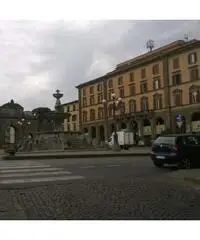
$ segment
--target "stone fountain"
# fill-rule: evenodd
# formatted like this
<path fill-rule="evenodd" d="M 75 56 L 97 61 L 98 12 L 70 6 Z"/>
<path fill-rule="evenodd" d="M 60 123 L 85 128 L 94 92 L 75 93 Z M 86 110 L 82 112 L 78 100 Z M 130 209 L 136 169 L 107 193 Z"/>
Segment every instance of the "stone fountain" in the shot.
<path fill-rule="evenodd" d="M 60 91 L 61 90 L 56 90 L 56 93 L 53 94 L 53 97 L 56 98 L 55 109 L 53 111 L 48 108 L 37 108 L 32 111 L 34 116 L 37 120 L 38 125 L 37 127 L 37 131 L 34 135 L 33 148 L 33 150 L 63 150 L 66 148 L 67 142 L 67 137 L 68 133 L 64 132 L 63 122 L 64 124 L 64 119 L 68 118 L 71 114 L 64 112 L 60 99 L 64 96 L 63 95 Z"/>
<path fill-rule="evenodd" d="M 77 134 L 72 134 L 68 132 L 64 131 L 64 119 L 70 118 L 70 114 L 64 111 L 60 100 L 64 95 L 59 91 L 61 90 L 57 90 L 53 95 L 54 98 L 56 98 L 55 108 L 56 109 L 52 110 L 46 107 L 40 107 L 33 110 L 32 113 L 37 123 L 36 131 L 33 135 L 32 139 L 30 138 L 26 138 L 26 145 L 30 146 L 30 141 L 32 147 L 28 149 L 30 149 L 33 151 L 58 151 L 65 150 L 73 148 L 78 149 L 78 148 L 87 149 L 92 147 L 90 143 L 88 143 L 86 135 Z M 28 151 L 24 146 L 23 151 Z M 27 140 L 29 143 L 27 145 Z"/>

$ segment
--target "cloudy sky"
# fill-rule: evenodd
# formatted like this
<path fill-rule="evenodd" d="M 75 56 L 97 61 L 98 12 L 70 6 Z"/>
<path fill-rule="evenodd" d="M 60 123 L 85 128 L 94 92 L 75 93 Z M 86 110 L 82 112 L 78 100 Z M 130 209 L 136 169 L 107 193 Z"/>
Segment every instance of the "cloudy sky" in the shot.
<path fill-rule="evenodd" d="M 54 106 L 54 100 L 52 94 L 56 89 L 60 89 L 64 94 L 62 103 L 76 99 L 77 95 L 76 85 L 93 79 L 113 69 L 116 64 L 142 53 L 146 51 L 145 44 L 148 39 L 154 39 L 156 47 L 178 39 L 183 39 L 185 32 L 191 38 L 200 38 L 200 25 L 199 21 L 129 21 L 125 20 L 95 21 L 10 21 L 0 21 L 0 87 L 1 91 L 0 98 L 0 105 L 13 99 L 17 102 L 24 106 L 27 111 L 39 106 L 47 106 L 51 108 Z"/>

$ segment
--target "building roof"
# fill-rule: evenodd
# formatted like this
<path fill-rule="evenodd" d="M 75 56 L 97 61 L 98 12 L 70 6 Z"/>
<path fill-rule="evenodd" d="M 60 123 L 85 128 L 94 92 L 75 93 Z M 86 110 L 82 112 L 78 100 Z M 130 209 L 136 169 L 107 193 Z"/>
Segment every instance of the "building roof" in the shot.
<path fill-rule="evenodd" d="M 79 102 L 78 100 L 77 100 L 73 100 L 75 101 L 69 101 L 71 102 L 64 103 L 59 106 L 63 106 L 62 107 L 72 104 L 80 103 Z"/>
<path fill-rule="evenodd" d="M 117 65 L 116 68 L 125 67 L 123 66 L 129 65 L 134 62 L 140 60 L 141 60 L 148 57 L 153 55 L 157 53 L 164 52 L 172 51 L 186 44 L 186 42 L 182 40 L 178 40 L 158 48 L 150 52 L 145 53 L 128 60 Z"/>
<path fill-rule="evenodd" d="M 2 105 L 1 108 L 14 109 L 18 110 L 22 110 L 22 112 L 24 108 L 19 104 L 14 102 L 13 98 L 11 101 L 7 103 Z"/>
<path fill-rule="evenodd" d="M 181 40 L 173 42 L 160 48 L 154 50 L 145 54 L 143 54 L 132 59 L 117 65 L 116 69 L 113 71 L 108 73 L 108 76 L 112 76 L 119 73 L 120 72 L 130 69 L 134 67 L 138 67 L 139 65 L 146 64 L 151 61 L 158 59 L 158 58 L 166 56 L 171 54 L 175 54 L 179 51 L 183 51 L 190 48 L 191 47 L 195 47 L 196 45 L 200 45 L 200 41 L 195 39 L 186 42 Z"/>
<path fill-rule="evenodd" d="M 178 40 L 156 49 L 150 52 L 145 53 L 123 62 L 117 65 L 116 66 L 115 70 L 112 71 L 100 77 L 93 80 L 87 81 L 75 87 L 78 88 L 78 89 L 89 85 L 97 83 L 104 79 L 109 78 L 116 74 L 118 74 L 123 71 L 127 70 L 133 67 L 143 64 L 148 63 L 148 61 L 153 61 L 151 60 L 157 59 L 162 56 L 169 55 L 167 54 L 175 53 L 180 50 L 181 51 L 193 46 L 200 45 L 200 41 L 195 39 L 194 39 L 190 41 Z"/>
<path fill-rule="evenodd" d="M 105 75 L 102 76 L 97 78 L 83 83 L 75 87 L 79 89 L 80 88 L 90 85 L 97 83 L 103 80 L 105 80 L 103 79 L 107 76 Z"/>

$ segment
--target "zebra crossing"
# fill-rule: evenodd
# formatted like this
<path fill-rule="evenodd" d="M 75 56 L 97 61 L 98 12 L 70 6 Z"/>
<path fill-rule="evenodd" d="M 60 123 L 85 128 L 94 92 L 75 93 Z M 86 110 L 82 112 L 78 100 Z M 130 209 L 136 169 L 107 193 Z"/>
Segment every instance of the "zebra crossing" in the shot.
<path fill-rule="evenodd" d="M 0 185 L 13 184 L 34 183 L 48 182 L 61 181 L 73 180 L 84 179 L 84 177 L 79 175 L 73 175 L 71 171 L 67 171 L 63 168 L 59 167 L 52 167 L 54 166 L 48 164 L 38 163 L 37 161 L 33 161 L 29 160 L 30 161 L 20 161 L 12 162 L 4 161 L 0 161 Z"/>

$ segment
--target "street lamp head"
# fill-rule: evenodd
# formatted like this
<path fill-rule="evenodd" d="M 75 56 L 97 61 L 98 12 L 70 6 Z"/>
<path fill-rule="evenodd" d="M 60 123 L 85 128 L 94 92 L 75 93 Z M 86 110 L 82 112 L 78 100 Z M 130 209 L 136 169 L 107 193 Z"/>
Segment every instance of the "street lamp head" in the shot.
<path fill-rule="evenodd" d="M 31 125 L 31 122 L 29 120 L 28 125 Z"/>
<path fill-rule="evenodd" d="M 115 93 L 112 93 L 111 96 L 113 98 L 117 97 L 116 96 Z"/>
<path fill-rule="evenodd" d="M 106 99 L 103 99 L 102 102 L 103 104 L 106 103 Z"/>
<path fill-rule="evenodd" d="M 23 122 L 26 120 L 23 118 L 20 120 Z"/>

